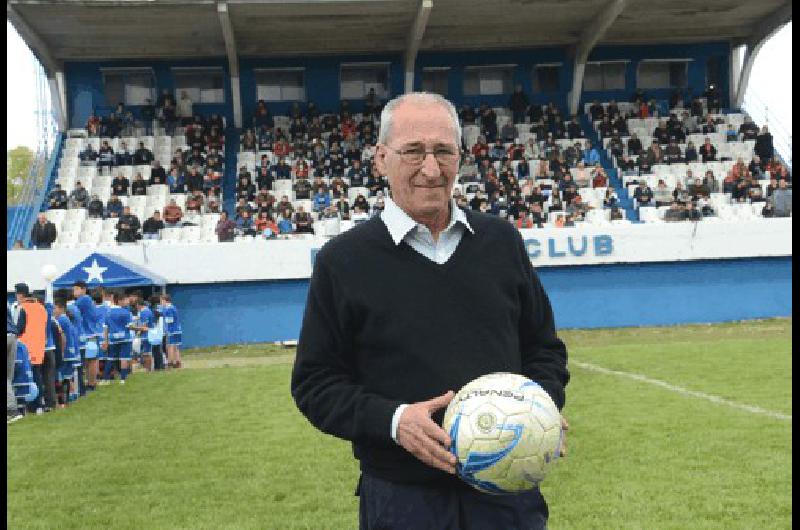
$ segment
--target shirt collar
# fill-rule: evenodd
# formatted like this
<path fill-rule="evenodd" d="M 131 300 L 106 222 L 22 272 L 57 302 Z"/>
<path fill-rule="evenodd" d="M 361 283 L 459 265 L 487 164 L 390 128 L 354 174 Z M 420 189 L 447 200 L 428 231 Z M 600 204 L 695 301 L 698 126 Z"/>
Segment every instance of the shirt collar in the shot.
<path fill-rule="evenodd" d="M 384 197 L 384 209 L 380 216 L 387 228 L 395 244 L 398 246 L 406 235 L 418 226 L 418 223 L 413 219 L 389 197 Z M 450 199 L 450 221 L 444 231 L 451 229 L 458 221 L 474 235 L 474 230 L 469 223 L 465 213 L 462 209 L 458 207 L 454 198 Z"/>

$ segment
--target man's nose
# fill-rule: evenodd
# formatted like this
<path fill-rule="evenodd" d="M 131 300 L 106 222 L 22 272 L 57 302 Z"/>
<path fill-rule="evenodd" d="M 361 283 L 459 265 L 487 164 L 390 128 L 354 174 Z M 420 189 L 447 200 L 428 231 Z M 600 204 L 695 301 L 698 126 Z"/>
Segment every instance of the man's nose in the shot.
<path fill-rule="evenodd" d="M 426 153 L 422 163 L 421 172 L 425 177 L 430 178 L 438 178 L 441 174 L 441 170 L 439 164 L 434 157 L 433 153 Z"/>

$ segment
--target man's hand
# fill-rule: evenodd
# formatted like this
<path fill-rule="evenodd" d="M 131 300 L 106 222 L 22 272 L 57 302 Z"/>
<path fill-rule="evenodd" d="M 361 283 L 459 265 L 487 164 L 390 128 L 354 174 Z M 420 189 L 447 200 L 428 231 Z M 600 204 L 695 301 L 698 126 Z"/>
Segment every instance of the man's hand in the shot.
<path fill-rule="evenodd" d="M 566 433 L 569 429 L 568 423 L 565 417 L 562 415 L 561 420 L 562 435 L 559 452 L 561 458 L 567 456 L 567 445 L 566 440 L 567 436 Z"/>
<path fill-rule="evenodd" d="M 431 415 L 436 411 L 447 406 L 455 395 L 451 390 L 445 394 L 427 401 L 411 404 L 404 409 L 399 420 L 397 430 L 397 443 L 426 464 L 451 474 L 455 474 L 456 457 L 449 452 L 451 440 L 448 434 L 431 419 Z"/>

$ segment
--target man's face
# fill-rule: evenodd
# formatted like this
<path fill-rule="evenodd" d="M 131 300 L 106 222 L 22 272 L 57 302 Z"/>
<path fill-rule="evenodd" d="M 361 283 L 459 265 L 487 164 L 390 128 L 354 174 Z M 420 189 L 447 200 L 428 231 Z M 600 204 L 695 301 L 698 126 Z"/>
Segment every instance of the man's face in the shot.
<path fill-rule="evenodd" d="M 45 224 L 46 220 L 46 218 L 44 214 L 40 214 L 38 215 L 38 219 L 40 223 L 41 224 Z"/>
<path fill-rule="evenodd" d="M 421 148 L 427 150 L 448 149 L 458 153 L 458 146 L 455 140 L 456 132 L 452 119 L 445 108 L 437 104 L 425 105 L 403 103 L 396 108 L 388 147 L 380 143 L 376 156 L 376 163 L 380 173 L 388 176 L 393 198 L 400 207 L 414 217 L 427 217 L 439 212 L 446 211 L 459 166 L 458 158 L 451 163 L 441 164 L 432 156 L 426 154 L 422 164 L 409 164 L 393 149 L 401 151 L 413 148 Z"/>

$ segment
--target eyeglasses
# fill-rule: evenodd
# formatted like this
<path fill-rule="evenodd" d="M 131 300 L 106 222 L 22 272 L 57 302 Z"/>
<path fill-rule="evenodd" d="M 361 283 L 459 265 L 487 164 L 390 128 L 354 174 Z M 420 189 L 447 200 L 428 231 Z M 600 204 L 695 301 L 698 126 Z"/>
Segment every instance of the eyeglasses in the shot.
<path fill-rule="evenodd" d="M 433 150 L 427 150 L 420 146 L 407 148 L 399 150 L 386 146 L 390 150 L 401 156 L 402 160 L 406 163 L 412 165 L 419 165 L 423 164 L 425 159 L 428 154 L 433 154 L 436 161 L 441 165 L 447 165 L 455 163 L 460 159 L 461 152 L 455 149 L 446 147 L 438 147 Z"/>

